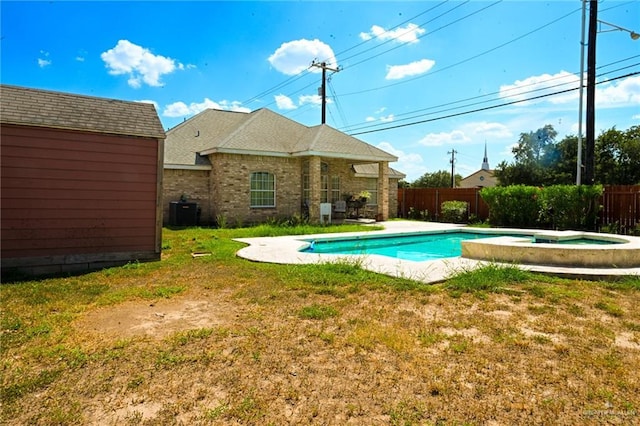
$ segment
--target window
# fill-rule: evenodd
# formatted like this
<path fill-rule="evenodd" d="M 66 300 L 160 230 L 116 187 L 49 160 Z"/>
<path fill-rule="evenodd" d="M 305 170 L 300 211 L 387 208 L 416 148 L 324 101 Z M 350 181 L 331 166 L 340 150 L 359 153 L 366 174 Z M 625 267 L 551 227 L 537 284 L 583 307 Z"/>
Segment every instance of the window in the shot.
<path fill-rule="evenodd" d="M 275 207 L 275 177 L 272 173 L 266 172 L 252 172 L 250 179 L 250 207 Z"/>
<path fill-rule="evenodd" d="M 367 181 L 367 187 L 366 185 L 367 190 L 370 194 L 370 197 L 367 204 L 371 204 L 374 205 L 378 204 L 377 198 L 378 194 L 378 179 L 376 178 L 368 178 Z"/>
<path fill-rule="evenodd" d="M 334 203 L 337 201 L 341 200 L 340 187 L 340 177 L 338 176 L 332 176 L 331 179 L 331 202 Z"/>
<path fill-rule="evenodd" d="M 329 179 L 327 175 L 322 173 L 321 178 L 321 203 L 327 203 L 328 201 L 329 183 Z"/>
<path fill-rule="evenodd" d="M 329 202 L 334 202 L 341 199 L 340 196 L 340 180 L 339 176 L 333 176 L 329 179 L 329 167 L 327 163 L 323 162 L 321 164 L 320 191 L 320 202 L 324 203 Z M 306 203 L 310 201 L 311 188 L 310 187 L 309 162 L 303 163 L 302 180 L 303 199 Z"/>

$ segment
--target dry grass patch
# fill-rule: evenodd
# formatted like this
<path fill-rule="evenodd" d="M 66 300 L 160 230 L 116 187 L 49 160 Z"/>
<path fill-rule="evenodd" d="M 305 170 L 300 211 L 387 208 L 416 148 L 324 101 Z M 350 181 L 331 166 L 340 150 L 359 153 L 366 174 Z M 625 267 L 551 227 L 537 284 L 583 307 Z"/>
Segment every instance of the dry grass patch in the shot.
<path fill-rule="evenodd" d="M 231 241 L 232 230 L 166 231 L 164 260 L 74 277 L 6 284 L 2 288 L 2 423 L 10 425 L 91 424 L 368 424 L 637 424 L 640 410 L 640 282 L 637 278 L 613 284 L 526 275 L 513 278 L 512 271 L 468 271 L 472 281 L 495 280 L 491 286 L 456 288 L 455 280 L 433 286 L 372 274 L 353 264 L 302 266 L 265 265 L 246 262 L 232 255 L 241 246 Z M 190 252 L 209 250 L 213 256 L 192 259 Z"/>

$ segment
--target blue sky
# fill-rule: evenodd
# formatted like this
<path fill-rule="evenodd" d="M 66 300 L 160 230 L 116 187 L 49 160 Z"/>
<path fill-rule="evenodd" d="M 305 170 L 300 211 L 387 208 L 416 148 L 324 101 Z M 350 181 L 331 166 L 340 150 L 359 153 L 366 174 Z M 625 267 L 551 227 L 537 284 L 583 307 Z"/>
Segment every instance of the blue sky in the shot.
<path fill-rule="evenodd" d="M 310 127 L 321 123 L 318 89 L 322 75 L 310 63 L 324 61 L 340 72 L 329 72 L 327 124 L 400 157 L 393 165 L 412 181 L 429 171 L 450 170 L 450 151 L 456 150 L 456 172 L 466 176 L 480 168 L 486 142 L 491 167 L 513 159 L 511 149 L 521 134 L 552 124 L 561 137 L 578 132 L 578 94 L 576 90 L 530 101 L 531 97 L 577 87 L 580 65 L 581 1 L 386 1 L 174 2 L 164 1 L 58 2 L 1 2 L 1 82 L 7 84 L 127 100 L 153 102 L 166 130 L 207 107 L 244 111 L 269 108 Z M 601 22 L 597 42 L 597 62 L 596 133 L 615 126 L 622 131 L 640 123 L 640 75 L 624 76 L 640 72 L 640 40 L 634 41 L 626 33 Z M 600 1 L 598 19 L 640 33 L 640 1 Z M 517 100 L 521 102 L 502 107 L 469 112 Z"/>

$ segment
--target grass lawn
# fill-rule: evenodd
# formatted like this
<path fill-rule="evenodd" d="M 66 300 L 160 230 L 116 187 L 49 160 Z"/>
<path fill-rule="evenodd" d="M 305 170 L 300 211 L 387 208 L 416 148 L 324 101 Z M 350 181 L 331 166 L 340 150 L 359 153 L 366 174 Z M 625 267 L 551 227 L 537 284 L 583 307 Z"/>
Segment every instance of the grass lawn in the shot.
<path fill-rule="evenodd" d="M 1 424 L 10 425 L 98 424 L 102 425 L 245 424 L 399 425 L 640 424 L 640 277 L 633 277 L 614 283 L 560 279 L 494 266 L 467 272 L 435 286 L 367 272 L 354 263 L 311 265 L 274 265 L 248 262 L 233 255 L 243 245 L 230 239 L 292 232 L 347 231 L 355 228 L 263 228 L 164 230 L 162 262 L 134 264 L 79 276 L 1 284 Z M 192 258 L 194 252 L 212 255 Z"/>

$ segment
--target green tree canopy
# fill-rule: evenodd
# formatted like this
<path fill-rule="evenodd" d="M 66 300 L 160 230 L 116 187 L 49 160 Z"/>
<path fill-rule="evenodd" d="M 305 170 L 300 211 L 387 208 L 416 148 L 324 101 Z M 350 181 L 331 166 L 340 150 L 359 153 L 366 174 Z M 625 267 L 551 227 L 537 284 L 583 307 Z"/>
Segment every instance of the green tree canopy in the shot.
<path fill-rule="evenodd" d="M 514 159 L 512 163 L 502 162 L 498 164 L 494 172 L 501 186 L 520 185 L 547 186 L 565 184 L 575 184 L 577 163 L 577 135 L 568 135 L 560 141 L 556 141 L 557 133 L 550 124 L 536 131 L 521 134 L 517 146 L 513 148 Z M 595 174 L 595 183 L 607 185 L 623 185 L 640 184 L 640 126 L 634 126 L 626 131 L 620 131 L 614 128 L 602 132 L 596 140 L 594 156 L 596 165 Z"/>
<path fill-rule="evenodd" d="M 451 173 L 445 170 L 435 172 L 431 173 L 426 173 L 411 183 L 410 186 L 416 188 L 424 188 L 428 187 L 435 188 L 442 188 L 451 187 Z M 462 176 L 456 173 L 455 178 L 456 187 L 459 186 Z"/>

